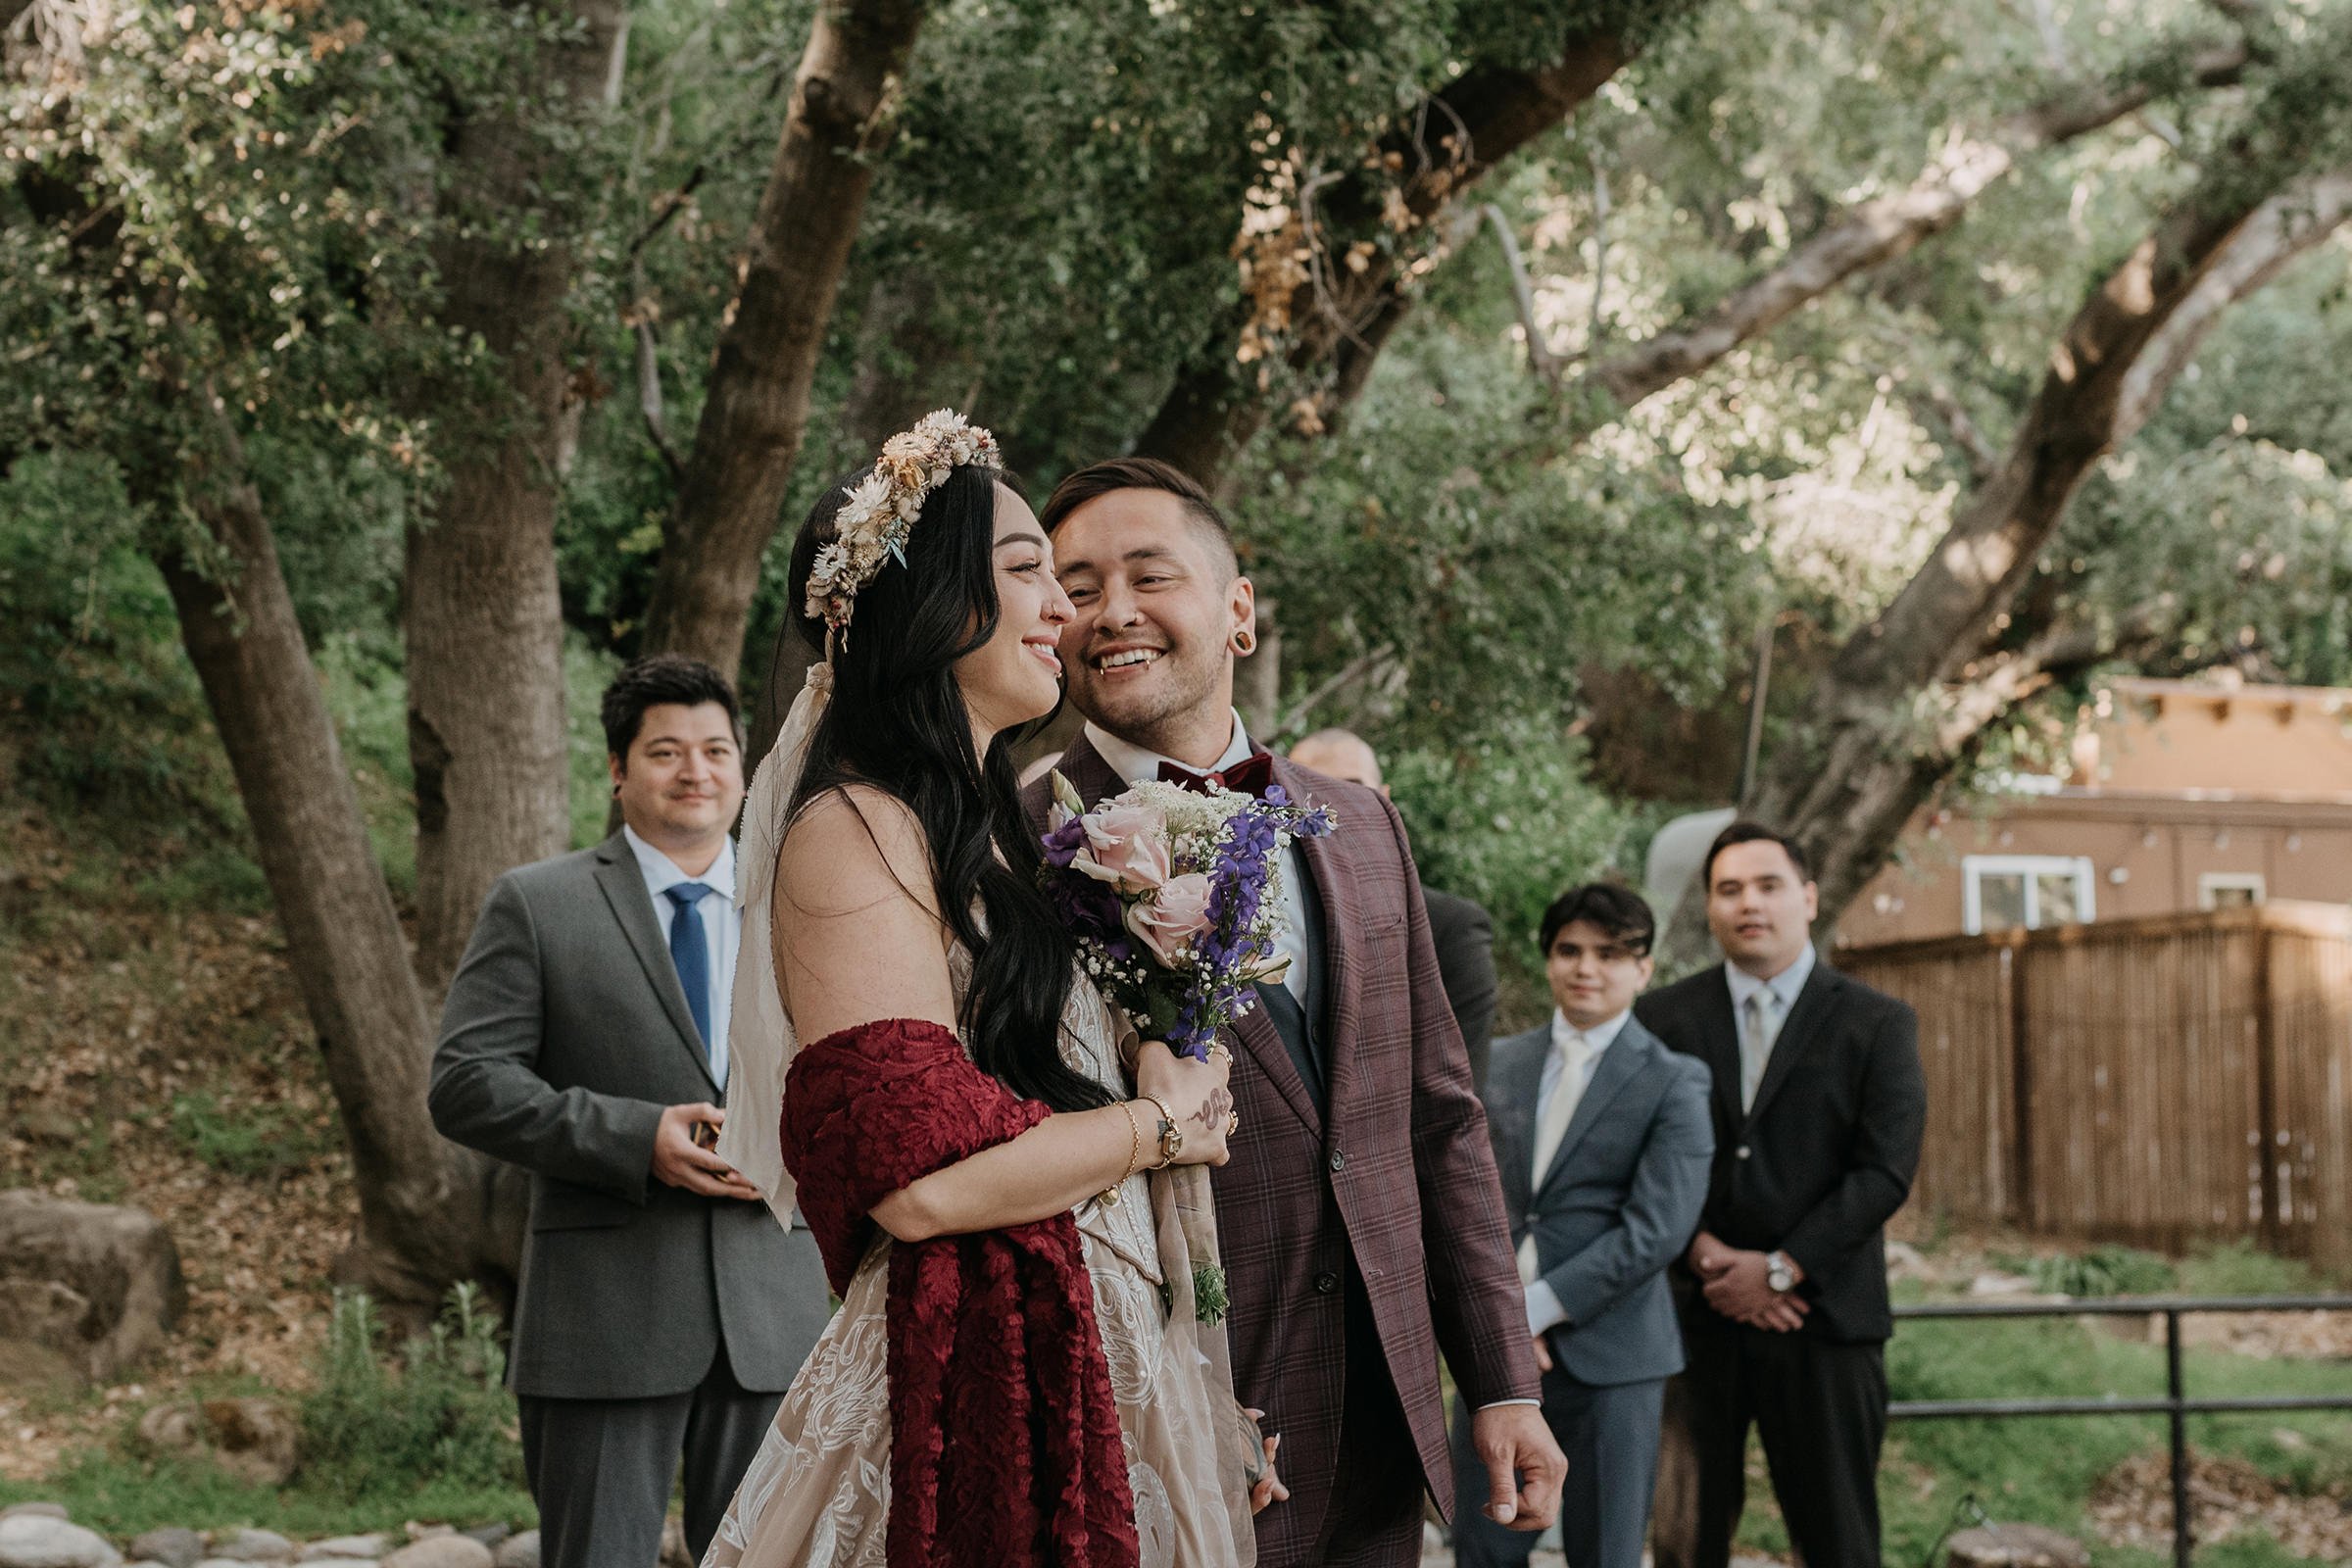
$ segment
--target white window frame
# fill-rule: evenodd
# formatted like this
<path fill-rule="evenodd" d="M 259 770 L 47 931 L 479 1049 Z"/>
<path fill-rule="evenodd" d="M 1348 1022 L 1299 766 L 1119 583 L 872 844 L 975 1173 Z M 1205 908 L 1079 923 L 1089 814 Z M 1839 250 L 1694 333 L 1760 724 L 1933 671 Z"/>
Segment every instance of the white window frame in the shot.
<path fill-rule="evenodd" d="M 2065 873 L 2073 878 L 2077 892 L 2080 922 L 2086 923 L 2095 919 L 2095 871 L 2089 857 L 1971 855 L 1964 858 L 1964 932 L 1969 935 L 1984 933 L 1982 879 L 1988 875 L 2018 875 L 2024 878 L 2025 929 L 2042 929 L 2039 923 L 2037 876 Z"/>
<path fill-rule="evenodd" d="M 2211 911 L 2218 907 L 2217 894 L 2224 891 L 2244 891 L 2253 894 L 2251 904 L 2258 906 L 2267 901 L 2266 877 L 2261 873 L 2247 872 L 2208 872 L 2200 875 L 2198 893 L 2200 910 Z"/>

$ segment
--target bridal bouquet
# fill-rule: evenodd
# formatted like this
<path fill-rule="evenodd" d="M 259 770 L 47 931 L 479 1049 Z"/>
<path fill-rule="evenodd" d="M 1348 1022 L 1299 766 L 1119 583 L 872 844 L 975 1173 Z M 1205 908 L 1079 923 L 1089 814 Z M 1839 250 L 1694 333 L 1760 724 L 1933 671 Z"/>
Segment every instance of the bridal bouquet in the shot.
<path fill-rule="evenodd" d="M 1202 793 L 1155 780 L 1141 783 L 1088 810 L 1068 780 L 1056 771 L 1045 848 L 1045 888 L 1076 938 L 1082 964 L 1107 998 L 1124 1009 L 1142 1036 L 1162 1040 L 1177 1053 L 1204 1060 L 1216 1034 L 1256 1005 L 1255 981 L 1279 979 L 1288 964 L 1276 952 L 1283 848 L 1292 838 L 1323 836 L 1334 827 L 1328 808 L 1296 806 L 1277 785 L 1262 799 L 1219 788 Z M 1175 1173 L 1171 1193 L 1191 1262 L 1194 1311 L 1200 1322 L 1215 1325 L 1228 1309 L 1227 1289 L 1216 1247 L 1212 1202 L 1205 1168 L 1190 1165 Z"/>
<path fill-rule="evenodd" d="M 1047 890 L 1078 941 L 1081 962 L 1105 995 L 1124 1007 L 1144 1037 L 1163 1040 L 1174 1052 L 1203 1059 L 1218 1030 L 1236 1022 L 1255 1004 L 1254 982 L 1280 979 L 1288 964 L 1276 952 L 1282 849 L 1292 838 L 1325 836 L 1334 826 L 1328 808 L 1294 806 L 1278 784 L 1262 799 L 1225 789 L 1196 792 L 1170 782 L 1145 781 L 1088 810 L 1067 779 L 1056 771 L 1045 849 Z"/>

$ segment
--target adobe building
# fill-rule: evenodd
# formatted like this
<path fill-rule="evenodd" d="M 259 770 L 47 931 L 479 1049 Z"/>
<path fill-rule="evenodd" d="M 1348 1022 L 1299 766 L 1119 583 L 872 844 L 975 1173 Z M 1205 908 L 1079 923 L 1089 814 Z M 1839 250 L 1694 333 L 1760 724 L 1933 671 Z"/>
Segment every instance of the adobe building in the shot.
<path fill-rule="evenodd" d="M 2021 777 L 2015 792 L 1975 812 L 1933 808 L 1907 828 L 1897 856 L 1851 903 L 1839 925 L 1838 942 L 1853 945 L 2209 909 L 2278 900 L 2352 903 L 2352 690 L 2126 679 L 2100 693 L 2091 725 L 2076 743 L 2069 775 Z"/>

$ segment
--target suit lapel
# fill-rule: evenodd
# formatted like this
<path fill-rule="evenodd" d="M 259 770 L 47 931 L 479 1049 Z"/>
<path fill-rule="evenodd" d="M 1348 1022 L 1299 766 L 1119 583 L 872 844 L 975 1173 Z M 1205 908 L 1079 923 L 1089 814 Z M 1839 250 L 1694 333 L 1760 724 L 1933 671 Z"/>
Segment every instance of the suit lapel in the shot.
<path fill-rule="evenodd" d="M 1796 1067 L 1799 1058 L 1806 1053 L 1829 1010 L 1835 990 L 1842 983 L 1840 977 L 1818 960 L 1776 1038 L 1747 1119 L 1751 1123 L 1761 1117 L 1776 1093 Z"/>
<path fill-rule="evenodd" d="M 1272 1021 L 1266 1016 L 1262 1005 L 1255 1005 L 1230 1030 L 1238 1043 L 1254 1059 L 1261 1073 L 1319 1142 L 1324 1123 L 1310 1089 L 1300 1076 Z M 1127 787 L 1126 782 L 1093 746 L 1084 732 L 1064 753 L 1058 767 L 1090 809 Z"/>
<path fill-rule="evenodd" d="M 1542 1072 L 1550 1046 L 1549 1025 L 1544 1026 L 1499 1044 L 1491 1067 L 1490 1121 L 1501 1135 L 1502 1155 L 1498 1163 L 1510 1213 L 1525 1213 L 1533 1192 L 1532 1157 Z"/>
<path fill-rule="evenodd" d="M 1537 1193 L 1558 1177 L 1575 1150 L 1605 1110 L 1609 1102 L 1622 1092 L 1635 1076 L 1642 1060 L 1638 1043 L 1628 1037 L 1637 1026 L 1630 1017 L 1606 1050 L 1602 1053 Z"/>
<path fill-rule="evenodd" d="M 1710 971 L 1711 977 L 1705 994 L 1701 1035 L 1711 1077 L 1711 1091 L 1719 1128 L 1738 1129 L 1744 1119 L 1740 1098 L 1741 1071 L 1738 1026 L 1729 984 L 1724 968 L 1720 963 Z"/>
<path fill-rule="evenodd" d="M 659 925 L 643 876 L 625 840 L 616 834 L 598 848 L 596 880 L 676 1031 L 678 1041 L 715 1096 L 719 1090 Z"/>
<path fill-rule="evenodd" d="M 1358 1036 L 1361 979 L 1348 937 L 1360 928 L 1361 910 L 1356 894 L 1355 863 L 1344 824 L 1327 836 L 1298 840 L 1301 857 L 1320 896 L 1322 910 L 1325 1018 L 1316 1021 L 1324 1043 L 1324 1068 L 1330 1123 L 1340 1125 L 1354 1086 L 1356 1054 L 1342 1047 Z M 1309 803 L 1310 793 L 1302 773 L 1285 759 L 1276 758 L 1273 775 L 1295 802 Z"/>

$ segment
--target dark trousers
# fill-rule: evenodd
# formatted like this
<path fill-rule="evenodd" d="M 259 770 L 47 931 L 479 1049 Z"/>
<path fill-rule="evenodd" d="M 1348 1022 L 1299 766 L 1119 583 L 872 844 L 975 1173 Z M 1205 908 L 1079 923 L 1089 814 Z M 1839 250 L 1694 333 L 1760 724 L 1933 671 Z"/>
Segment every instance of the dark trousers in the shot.
<path fill-rule="evenodd" d="M 1876 1486 L 1879 1455 L 1886 1428 L 1887 1390 L 1881 1343 L 1836 1344 L 1802 1332 L 1783 1334 L 1686 1318 L 1686 1373 L 1670 1381 L 1665 1399 L 1662 1456 L 1652 1543 L 1656 1568 L 1726 1568 L 1745 1496 L 1744 1450 L 1751 1422 L 1761 1437 L 1775 1493 L 1794 1546 L 1806 1568 L 1881 1568 L 1881 1525 Z"/>
<path fill-rule="evenodd" d="M 1542 1379 L 1543 1414 L 1569 1462 L 1558 1520 L 1568 1568 L 1641 1568 L 1657 1472 L 1664 1379 L 1612 1386 L 1588 1386 L 1556 1367 Z M 1483 1510 L 1492 1494 L 1488 1470 L 1472 1446 L 1468 1409 L 1458 1401 L 1452 1439 L 1455 1498 L 1452 1522 L 1456 1568 L 1524 1568 L 1541 1536 L 1511 1529 L 1488 1518 Z"/>
<path fill-rule="evenodd" d="M 700 1387 L 678 1395 L 642 1399 L 603 1400 L 521 1396 L 518 1403 L 526 1476 L 540 1514 L 541 1561 L 548 1568 L 656 1568 L 668 1503 L 683 1453 L 685 1484 L 684 1531 L 692 1558 L 700 1562 L 781 1403 L 782 1394 L 746 1392 L 737 1384 L 723 1347 Z"/>
<path fill-rule="evenodd" d="M 1350 1257 L 1346 1270 L 1346 1359 L 1343 1411 L 1334 1490 L 1313 1562 L 1316 1568 L 1416 1568 L 1420 1561 L 1427 1482 L 1417 1447 L 1383 1351 L 1361 1276 Z"/>

